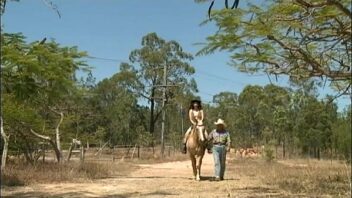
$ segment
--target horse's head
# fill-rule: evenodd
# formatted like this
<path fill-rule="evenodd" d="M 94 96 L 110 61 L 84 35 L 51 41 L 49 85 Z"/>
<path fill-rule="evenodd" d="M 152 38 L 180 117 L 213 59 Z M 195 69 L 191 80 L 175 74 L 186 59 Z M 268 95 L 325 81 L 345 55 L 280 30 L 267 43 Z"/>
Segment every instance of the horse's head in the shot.
<path fill-rule="evenodd" d="M 206 140 L 205 127 L 203 126 L 196 126 L 194 130 L 195 134 L 196 132 L 197 138 L 198 140 L 202 142 L 204 142 Z"/>

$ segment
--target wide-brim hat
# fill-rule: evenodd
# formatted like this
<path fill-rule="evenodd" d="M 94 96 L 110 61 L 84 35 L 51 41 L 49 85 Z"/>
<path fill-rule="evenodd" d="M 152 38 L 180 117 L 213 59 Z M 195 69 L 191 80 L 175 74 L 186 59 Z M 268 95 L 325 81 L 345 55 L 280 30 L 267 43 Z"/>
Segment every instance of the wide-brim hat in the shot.
<path fill-rule="evenodd" d="M 201 101 L 197 99 L 195 99 L 191 101 L 191 105 L 192 104 L 196 103 L 201 104 Z"/>
<path fill-rule="evenodd" d="M 215 122 L 213 123 L 216 125 L 224 125 L 222 126 L 226 127 L 226 123 L 223 121 L 225 120 L 219 119 Z"/>

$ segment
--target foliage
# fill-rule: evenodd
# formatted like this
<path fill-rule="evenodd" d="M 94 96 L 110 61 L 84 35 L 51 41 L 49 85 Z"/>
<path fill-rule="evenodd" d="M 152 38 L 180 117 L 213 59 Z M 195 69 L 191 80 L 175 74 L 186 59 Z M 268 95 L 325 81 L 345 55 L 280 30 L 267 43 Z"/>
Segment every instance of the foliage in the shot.
<path fill-rule="evenodd" d="M 131 51 L 129 58 L 132 64 L 122 63 L 120 67 L 121 73 L 121 80 L 140 97 L 150 102 L 150 115 L 149 132 L 153 134 L 155 129 L 155 125 L 158 119 L 160 112 L 162 97 L 162 89 L 167 89 L 166 100 L 170 101 L 179 99 L 188 92 L 195 91 L 196 87 L 195 80 L 186 78 L 194 73 L 194 68 L 187 62 L 193 59 L 192 55 L 186 52 L 184 52 L 180 44 L 175 41 L 167 41 L 161 38 L 155 33 L 149 33 L 143 37 L 141 42 L 142 48 Z M 166 81 L 167 87 L 164 87 L 164 69 L 166 66 Z"/>
<path fill-rule="evenodd" d="M 62 47 L 54 41 L 46 42 L 46 38 L 39 42 L 27 43 L 24 36 L 19 33 L 15 34 L 1 33 L 1 48 L 2 56 L 1 60 L 2 80 L 1 86 L 2 96 L 1 101 L 3 109 L 5 127 L 12 140 L 10 147 L 20 148 L 25 154 L 28 161 L 33 161 L 33 151 L 37 149 L 37 142 L 29 132 L 33 130 L 41 133 L 45 135 L 53 136 L 58 120 L 56 113 L 52 113 L 59 111 L 69 115 L 73 100 L 77 96 L 78 90 L 77 82 L 75 76 L 75 72 L 79 70 L 85 71 L 89 69 L 85 63 L 81 60 L 87 53 L 78 51 L 77 47 Z"/>
<path fill-rule="evenodd" d="M 236 67 L 239 71 L 248 72 L 264 72 L 277 75 L 282 74 L 288 75 L 292 81 L 315 77 L 327 78 L 334 81 L 331 85 L 341 92 L 347 92 L 351 84 L 351 39 L 351 21 L 352 15 L 349 6 L 351 1 L 345 0 L 340 1 L 332 0 L 320 0 L 314 1 L 298 0 L 294 1 L 288 0 L 273 0 L 263 2 L 262 5 L 254 4 L 249 1 L 247 7 L 240 8 L 234 10 L 230 9 L 216 10 L 212 12 L 212 18 L 204 23 L 214 22 L 219 29 L 216 33 L 208 37 L 205 46 L 198 54 L 208 54 L 218 50 L 225 50 L 231 52 L 232 65 Z"/>

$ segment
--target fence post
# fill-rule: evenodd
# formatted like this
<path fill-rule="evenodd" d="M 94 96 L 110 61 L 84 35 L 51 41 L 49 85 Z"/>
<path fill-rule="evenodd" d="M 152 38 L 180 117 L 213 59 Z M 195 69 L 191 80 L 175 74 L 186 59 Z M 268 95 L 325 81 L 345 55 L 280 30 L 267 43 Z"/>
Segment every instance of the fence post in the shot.
<path fill-rule="evenodd" d="M 80 146 L 81 150 L 80 155 L 81 153 L 80 157 L 80 161 L 83 162 L 84 160 L 84 155 L 85 151 L 84 153 L 85 148 L 84 150 L 84 145 L 82 145 Z"/>
<path fill-rule="evenodd" d="M 139 160 L 140 156 L 140 145 L 138 145 L 137 150 L 137 157 Z"/>

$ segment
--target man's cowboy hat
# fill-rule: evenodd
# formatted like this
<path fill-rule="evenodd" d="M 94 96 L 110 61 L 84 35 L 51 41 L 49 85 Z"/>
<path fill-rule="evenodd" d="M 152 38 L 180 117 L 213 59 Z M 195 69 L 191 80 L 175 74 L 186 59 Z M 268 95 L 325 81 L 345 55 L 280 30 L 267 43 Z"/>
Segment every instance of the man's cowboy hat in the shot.
<path fill-rule="evenodd" d="M 223 121 L 225 120 L 219 119 L 215 122 L 213 123 L 216 125 L 224 125 L 222 126 L 226 127 L 226 123 Z"/>

